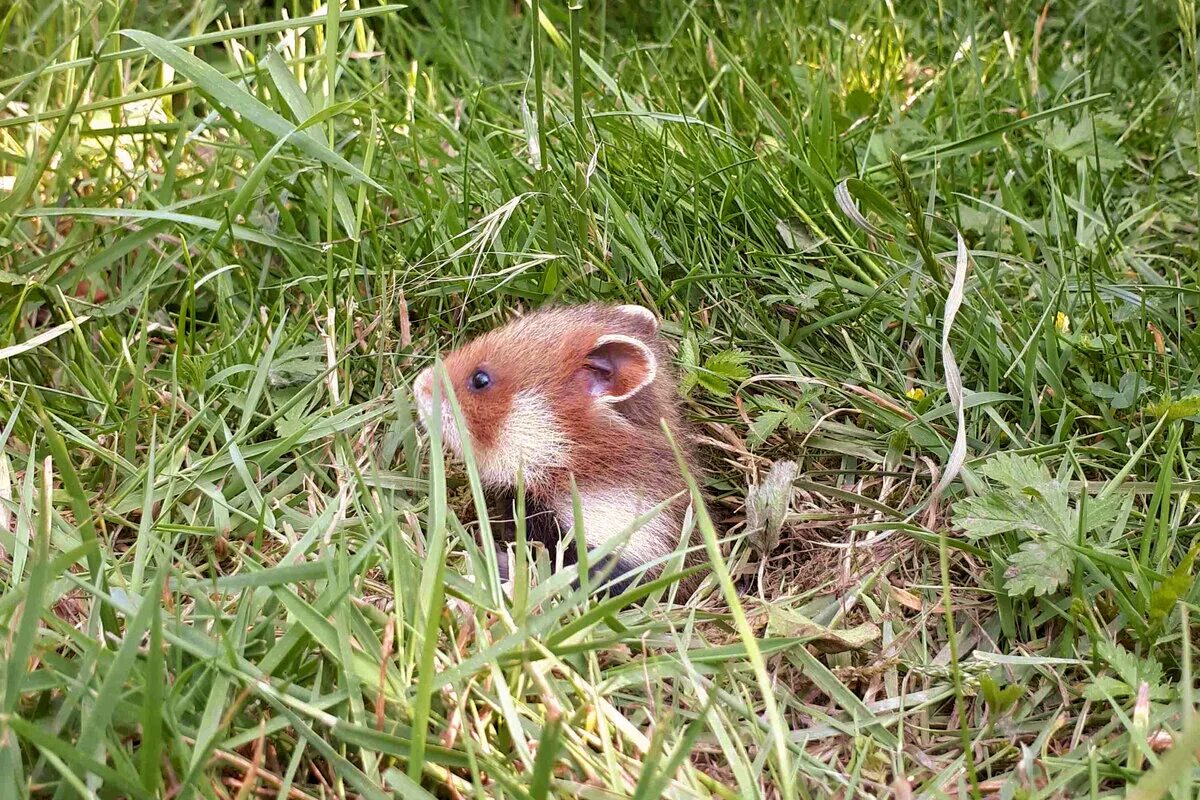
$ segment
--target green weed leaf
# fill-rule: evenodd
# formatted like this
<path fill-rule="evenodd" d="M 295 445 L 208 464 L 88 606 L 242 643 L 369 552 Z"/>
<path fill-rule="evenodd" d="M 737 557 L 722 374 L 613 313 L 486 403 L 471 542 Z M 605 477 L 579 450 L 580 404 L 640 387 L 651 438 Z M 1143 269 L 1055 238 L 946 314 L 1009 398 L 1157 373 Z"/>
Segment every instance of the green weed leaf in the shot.
<path fill-rule="evenodd" d="M 707 359 L 705 363 L 705 369 L 717 375 L 732 380 L 743 380 L 749 377 L 751 373 L 744 365 L 748 357 L 744 354 L 735 350 L 725 350 Z"/>
<path fill-rule="evenodd" d="M 1075 162 L 1097 163 L 1102 171 L 1112 170 L 1124 164 L 1125 160 L 1120 148 L 1116 145 L 1110 134 L 1122 131 L 1125 125 L 1110 114 L 1102 114 L 1084 119 L 1070 128 L 1063 121 L 1054 121 L 1044 139 L 1046 145 L 1065 158 Z"/>
<path fill-rule="evenodd" d="M 807 286 L 798 294 L 792 296 L 792 301 L 800 310 L 807 311 L 814 310 L 819 307 L 823 295 L 836 287 L 825 281 L 815 281 Z"/>
<path fill-rule="evenodd" d="M 1022 686 L 1018 684 L 1010 684 L 1001 689 L 988 673 L 983 673 L 979 679 L 980 688 L 988 707 L 988 720 L 993 723 L 1010 709 L 1022 695 Z"/>
<path fill-rule="evenodd" d="M 998 485 L 982 495 L 961 500 L 954 510 L 954 525 L 969 538 L 977 540 L 1007 534 L 1018 534 L 1018 549 L 1009 556 L 1005 574 L 1007 592 L 1014 596 L 1030 593 L 1039 596 L 1057 591 L 1071 576 L 1075 559 L 1071 545 L 1076 541 L 1081 527 L 1086 534 L 1111 525 L 1123 506 L 1124 496 L 1115 493 L 1089 498 L 1081 525 L 1079 503 L 1072 503 L 1064 484 L 1051 476 L 1047 468 L 1031 457 L 1002 452 L 978 470 Z"/>
<path fill-rule="evenodd" d="M 702 367 L 694 367 L 690 373 L 690 380 L 684 380 L 685 393 L 698 383 L 711 393 L 718 396 L 729 396 L 733 390 L 733 383 L 743 381 L 751 375 L 750 371 L 745 365 L 748 356 L 738 350 L 726 350 L 707 358 Z"/>
<path fill-rule="evenodd" d="M 1102 676 L 1084 690 L 1084 697 L 1096 701 L 1105 701 L 1105 695 L 1118 698 L 1135 696 L 1142 681 L 1149 685 L 1151 699 L 1164 700 L 1171 698 L 1171 689 L 1163 685 L 1164 671 L 1160 663 L 1152 659 L 1138 657 L 1111 639 L 1102 638 L 1097 643 L 1097 652 L 1102 662 L 1114 672 L 1115 676 Z"/>
<path fill-rule="evenodd" d="M 985 538 L 1012 531 L 1020 531 L 1027 527 L 1030 510 L 1016 500 L 1000 493 L 995 493 L 965 499 L 959 502 L 955 511 L 954 524 L 970 538 L 975 539 Z"/>
<path fill-rule="evenodd" d="M 680 396 L 686 396 L 697 385 L 698 381 L 696 373 L 699 365 L 699 357 L 698 348 L 694 340 L 690 337 L 684 337 L 680 343 L 678 360 L 681 368 L 682 374 L 679 390 Z"/>
<path fill-rule="evenodd" d="M 981 474 L 1011 489 L 1023 491 L 1029 488 L 1045 488 L 1052 480 L 1048 469 L 1034 459 L 1011 453 L 1001 453 L 988 461 L 980 470 Z"/>
<path fill-rule="evenodd" d="M 1072 551 L 1059 541 L 1048 538 L 1024 543 L 1010 561 L 1010 565 L 1005 574 L 1010 595 L 1019 595 L 1031 592 L 1036 596 L 1052 593 L 1071 578 Z"/>
<path fill-rule="evenodd" d="M 805 433 L 812 429 L 813 417 L 807 404 L 813 400 L 813 393 L 805 393 L 794 405 L 790 405 L 774 397 L 764 396 L 755 400 L 756 404 L 765 408 L 750 425 L 748 443 L 753 448 L 765 443 L 767 439 L 782 426 L 793 433 Z"/>
<path fill-rule="evenodd" d="M 749 428 L 748 444 L 753 447 L 763 444 L 779 427 L 788 417 L 788 411 L 773 410 L 764 412 L 757 417 L 751 424 Z"/>
<path fill-rule="evenodd" d="M 1095 398 L 1108 402 L 1109 407 L 1115 410 L 1123 410 L 1129 408 L 1135 404 L 1139 397 L 1151 391 L 1151 386 L 1143 377 L 1133 372 L 1126 372 L 1119 380 L 1118 387 L 1114 388 L 1108 384 L 1100 382 L 1092 382 L 1088 387 Z"/>

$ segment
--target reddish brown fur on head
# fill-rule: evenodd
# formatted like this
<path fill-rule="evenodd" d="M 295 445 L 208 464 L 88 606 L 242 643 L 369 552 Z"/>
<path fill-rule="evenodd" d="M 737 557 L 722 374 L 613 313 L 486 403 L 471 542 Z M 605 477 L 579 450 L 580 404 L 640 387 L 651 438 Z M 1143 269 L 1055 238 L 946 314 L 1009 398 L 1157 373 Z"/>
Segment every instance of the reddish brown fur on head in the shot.
<path fill-rule="evenodd" d="M 445 356 L 445 369 L 465 418 L 473 452 L 485 483 L 495 486 L 513 486 L 519 466 L 524 468 L 528 491 L 549 500 L 568 490 L 567 476 L 574 475 L 580 487 L 603 488 L 633 482 L 657 484 L 651 493 L 660 499 L 683 486 L 660 421 L 678 432 L 677 383 L 652 313 L 639 306 L 592 305 L 548 309 L 532 313 L 483 335 Z M 425 421 L 431 417 L 432 372 L 426 369 L 414 383 Z M 442 412 L 447 444 L 461 454 L 451 414 Z"/>

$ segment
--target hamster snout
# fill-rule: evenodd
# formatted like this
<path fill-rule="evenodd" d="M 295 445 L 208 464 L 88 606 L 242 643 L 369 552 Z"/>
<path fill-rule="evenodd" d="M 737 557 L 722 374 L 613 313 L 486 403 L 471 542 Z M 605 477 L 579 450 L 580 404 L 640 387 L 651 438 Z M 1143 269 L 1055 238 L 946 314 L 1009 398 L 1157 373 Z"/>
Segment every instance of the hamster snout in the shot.
<path fill-rule="evenodd" d="M 433 368 L 426 368 L 419 373 L 413 382 L 413 395 L 416 403 L 419 421 L 427 431 L 432 425 L 435 415 L 433 405 L 433 391 L 434 373 Z M 460 448 L 458 430 L 450 404 L 443 391 L 441 406 L 441 431 L 444 442 L 456 455 L 460 455 Z"/>
<path fill-rule="evenodd" d="M 419 373 L 413 382 L 413 391 L 419 412 L 423 417 L 427 417 L 432 408 L 432 398 L 433 372 L 431 368 L 426 368 Z"/>

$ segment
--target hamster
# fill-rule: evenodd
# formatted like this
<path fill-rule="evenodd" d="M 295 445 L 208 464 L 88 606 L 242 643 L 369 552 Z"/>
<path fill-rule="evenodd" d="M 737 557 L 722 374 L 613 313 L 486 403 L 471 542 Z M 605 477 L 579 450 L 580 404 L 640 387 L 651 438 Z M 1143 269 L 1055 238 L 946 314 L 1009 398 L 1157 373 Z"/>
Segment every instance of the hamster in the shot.
<path fill-rule="evenodd" d="M 661 560 L 677 548 L 691 497 L 661 422 L 665 421 L 693 476 L 701 478 L 694 452 L 686 434 L 679 402 L 678 383 L 654 313 L 641 305 L 589 305 L 546 307 L 484 334 L 444 356 L 444 366 L 462 410 L 476 464 L 493 512 L 512 520 L 518 471 L 523 470 L 528 538 L 542 541 L 553 553 L 560 540 L 565 541 L 565 560 L 576 564 L 573 503 L 570 479 L 573 475 L 581 501 L 583 526 L 589 551 L 629 529 L 636 519 L 667 499 L 681 495 L 629 537 L 608 562 L 589 560 L 590 572 L 606 574 L 612 590 L 620 593 L 643 572 L 642 583 L 661 574 Z M 426 429 L 437 412 L 432 406 L 433 370 L 429 367 L 416 376 L 414 389 L 419 415 Z M 443 400 L 440 416 L 444 442 L 453 454 L 461 458 L 461 444 L 448 398 Z M 681 584 L 685 595 L 695 589 L 695 577 Z M 694 551 L 684 563 L 697 563 Z"/>

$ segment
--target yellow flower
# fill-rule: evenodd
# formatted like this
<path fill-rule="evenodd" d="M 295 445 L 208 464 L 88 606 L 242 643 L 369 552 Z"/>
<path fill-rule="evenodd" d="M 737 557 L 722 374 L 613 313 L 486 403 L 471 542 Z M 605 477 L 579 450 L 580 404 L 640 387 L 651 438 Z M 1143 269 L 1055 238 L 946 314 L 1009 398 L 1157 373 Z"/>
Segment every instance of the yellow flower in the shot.
<path fill-rule="evenodd" d="M 1071 320 L 1069 316 L 1063 312 L 1056 313 L 1055 326 L 1059 333 L 1066 335 L 1070 332 Z"/>
<path fill-rule="evenodd" d="M 907 391 L 905 395 L 909 400 L 916 402 L 923 400 L 926 396 L 926 392 L 920 387 L 915 387 Z"/>

